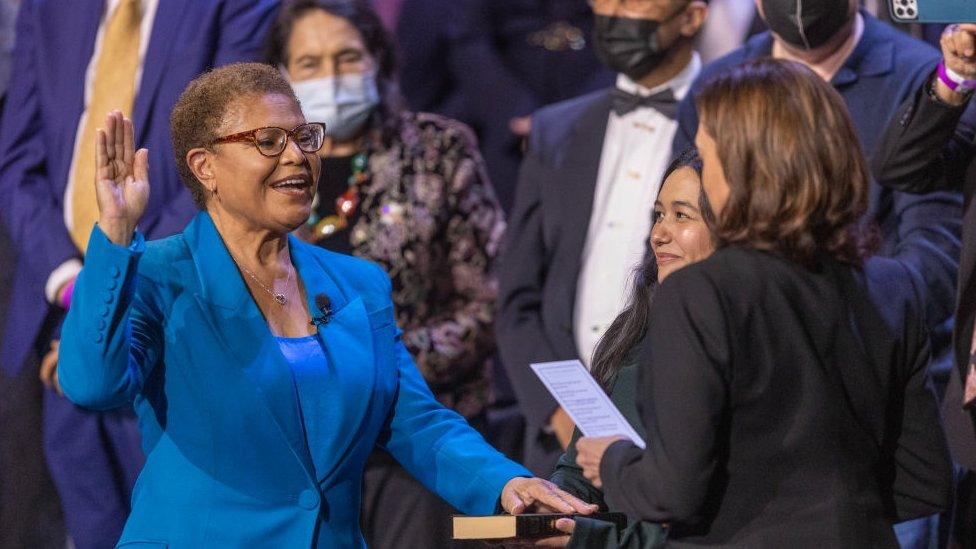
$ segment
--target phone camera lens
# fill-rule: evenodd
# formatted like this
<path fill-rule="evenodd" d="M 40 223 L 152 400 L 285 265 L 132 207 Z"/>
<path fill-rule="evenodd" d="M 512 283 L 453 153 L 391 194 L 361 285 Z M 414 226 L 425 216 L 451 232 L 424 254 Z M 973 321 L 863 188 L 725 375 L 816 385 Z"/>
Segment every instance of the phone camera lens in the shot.
<path fill-rule="evenodd" d="M 901 7 L 897 7 L 895 11 L 897 16 L 900 17 L 904 17 L 905 13 L 905 10 Z"/>
<path fill-rule="evenodd" d="M 910 17 L 914 17 L 915 15 L 915 10 L 911 8 L 908 8 L 906 11 L 908 16 Z"/>

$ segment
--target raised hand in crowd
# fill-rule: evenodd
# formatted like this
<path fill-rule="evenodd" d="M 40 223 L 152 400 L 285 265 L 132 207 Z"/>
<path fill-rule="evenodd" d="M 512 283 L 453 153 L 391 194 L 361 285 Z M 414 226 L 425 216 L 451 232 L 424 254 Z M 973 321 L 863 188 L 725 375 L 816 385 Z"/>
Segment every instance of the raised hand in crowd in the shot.
<path fill-rule="evenodd" d="M 104 128 L 98 130 L 96 138 L 96 195 L 100 215 L 98 222 L 101 229 L 114 244 L 128 246 L 136 227 L 146 208 L 150 190 L 148 176 L 148 150 L 144 148 L 136 151 L 132 121 L 122 115 L 121 111 L 116 110 L 107 115 Z"/>
<path fill-rule="evenodd" d="M 966 81 L 976 80 L 976 24 L 956 24 L 947 26 L 940 40 L 940 45 L 943 55 L 945 68 Z M 935 89 L 940 99 L 954 105 L 960 105 L 968 99 L 970 93 L 960 89 L 952 90 L 945 82 L 937 78 Z"/>

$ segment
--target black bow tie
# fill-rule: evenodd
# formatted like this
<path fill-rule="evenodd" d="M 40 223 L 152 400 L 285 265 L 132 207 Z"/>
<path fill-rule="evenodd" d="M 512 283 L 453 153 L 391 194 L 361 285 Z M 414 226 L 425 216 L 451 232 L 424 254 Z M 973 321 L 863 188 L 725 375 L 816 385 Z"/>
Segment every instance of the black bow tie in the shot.
<path fill-rule="evenodd" d="M 634 94 L 615 88 L 612 93 L 612 109 L 618 116 L 622 116 L 640 107 L 649 107 L 654 109 L 666 117 L 672 120 L 676 119 L 678 103 L 673 93 L 672 89 L 669 88 L 655 94 L 647 96 L 642 96 Z"/>

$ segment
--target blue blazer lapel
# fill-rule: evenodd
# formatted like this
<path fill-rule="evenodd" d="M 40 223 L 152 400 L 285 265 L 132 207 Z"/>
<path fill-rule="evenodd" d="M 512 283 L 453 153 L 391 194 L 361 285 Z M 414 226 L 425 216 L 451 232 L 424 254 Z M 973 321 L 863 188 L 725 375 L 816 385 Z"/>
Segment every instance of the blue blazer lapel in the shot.
<path fill-rule="evenodd" d="M 199 213 L 183 233 L 200 276 L 201 292 L 194 296 L 223 348 L 227 350 L 244 374 L 252 380 L 262 406 L 267 410 L 276 427 L 310 479 L 315 477 L 311 459 L 305 441 L 298 404 L 290 369 L 262 314 L 250 294 L 208 213 Z"/>
<path fill-rule="evenodd" d="M 360 427 L 368 415 L 376 377 L 373 335 L 366 306 L 362 298 L 345 294 L 336 282 L 335 276 L 327 263 L 319 259 L 310 245 L 291 237 L 290 246 L 293 261 L 303 282 L 309 303 L 309 311 L 315 311 L 314 296 L 324 293 L 330 297 L 333 313 L 329 322 L 319 327 L 319 332 L 330 366 L 342 371 L 343 391 L 340 405 L 329 407 L 329 420 L 337 426 L 329 450 L 312 449 L 317 472 L 320 480 L 327 477 L 357 445 L 355 439 L 361 435 Z"/>
<path fill-rule="evenodd" d="M 139 133 L 136 137 L 137 144 L 145 141 L 145 133 L 149 128 L 148 118 L 160 87 L 158 84 L 164 73 L 169 59 L 169 53 L 178 35 L 178 30 L 187 15 L 185 8 L 186 0 L 161 0 L 158 5 L 144 58 L 142 77 L 132 115 L 134 126 Z"/>

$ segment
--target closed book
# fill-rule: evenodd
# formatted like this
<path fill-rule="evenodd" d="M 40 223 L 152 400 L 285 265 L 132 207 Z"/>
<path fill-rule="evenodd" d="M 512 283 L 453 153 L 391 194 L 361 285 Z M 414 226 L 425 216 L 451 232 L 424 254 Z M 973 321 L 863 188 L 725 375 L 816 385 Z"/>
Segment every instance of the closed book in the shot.
<path fill-rule="evenodd" d="M 561 518 L 576 518 L 571 514 L 523 514 L 516 515 L 469 516 L 461 515 L 453 515 L 453 539 L 460 540 L 521 538 L 541 538 L 553 536 L 566 535 L 555 527 L 556 521 Z M 625 528 L 627 522 L 626 515 L 619 513 L 596 513 L 585 517 L 614 523 L 621 529 Z"/>

